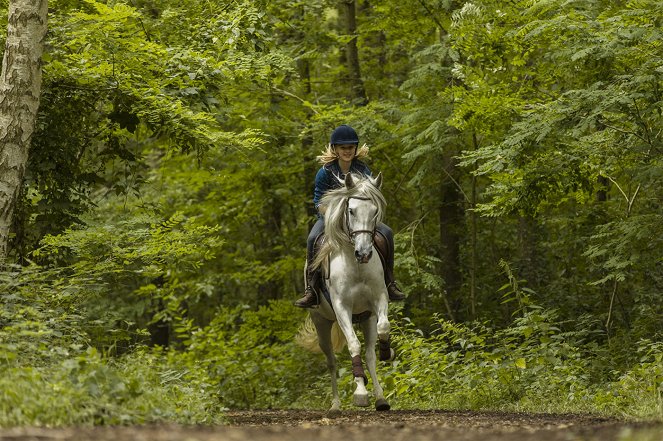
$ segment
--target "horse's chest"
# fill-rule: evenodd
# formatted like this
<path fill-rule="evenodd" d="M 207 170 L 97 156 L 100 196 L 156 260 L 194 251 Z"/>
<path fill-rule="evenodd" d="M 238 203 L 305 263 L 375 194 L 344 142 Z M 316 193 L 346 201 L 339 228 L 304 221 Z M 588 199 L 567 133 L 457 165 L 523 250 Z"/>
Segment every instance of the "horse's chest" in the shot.
<path fill-rule="evenodd" d="M 368 263 L 362 264 L 357 262 L 351 249 L 344 252 L 332 255 L 329 268 L 332 275 L 329 279 L 330 294 L 346 305 L 351 305 L 354 313 L 369 309 L 384 290 L 384 279 L 381 262 L 376 254 Z"/>
<path fill-rule="evenodd" d="M 384 283 L 378 272 L 373 269 L 369 270 L 369 268 L 361 268 L 355 271 L 347 271 L 344 277 L 338 278 L 335 281 L 335 287 L 339 293 L 343 293 L 345 295 L 350 295 L 357 298 L 362 297 L 372 298 L 376 294 L 380 287 L 380 283 Z"/>
<path fill-rule="evenodd" d="M 343 259 L 344 261 L 339 265 L 332 265 L 332 272 L 337 271 L 343 274 L 342 278 L 346 283 L 354 285 L 360 285 L 365 288 L 370 288 L 375 281 L 380 279 L 381 266 L 377 258 L 373 259 L 365 264 L 360 264 L 354 259 Z"/>

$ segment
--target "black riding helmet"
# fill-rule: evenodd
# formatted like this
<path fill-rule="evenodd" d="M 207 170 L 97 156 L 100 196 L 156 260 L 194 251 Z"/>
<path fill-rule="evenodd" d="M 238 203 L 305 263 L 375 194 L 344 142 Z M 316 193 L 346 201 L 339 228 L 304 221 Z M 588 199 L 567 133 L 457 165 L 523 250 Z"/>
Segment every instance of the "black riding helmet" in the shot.
<path fill-rule="evenodd" d="M 342 125 L 333 130 L 330 139 L 330 145 L 349 144 L 353 144 L 358 145 L 359 142 L 357 133 L 353 128 L 347 125 Z"/>

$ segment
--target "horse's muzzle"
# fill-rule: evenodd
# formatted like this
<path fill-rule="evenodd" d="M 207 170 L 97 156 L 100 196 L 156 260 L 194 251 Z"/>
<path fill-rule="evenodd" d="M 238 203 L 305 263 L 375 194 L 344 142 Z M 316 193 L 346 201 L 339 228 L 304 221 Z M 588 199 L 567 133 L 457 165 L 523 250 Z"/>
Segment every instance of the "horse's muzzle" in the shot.
<path fill-rule="evenodd" d="M 372 250 L 367 253 L 362 253 L 358 251 L 355 251 L 355 256 L 357 260 L 360 264 L 364 264 L 369 262 L 372 256 L 373 252 Z"/>

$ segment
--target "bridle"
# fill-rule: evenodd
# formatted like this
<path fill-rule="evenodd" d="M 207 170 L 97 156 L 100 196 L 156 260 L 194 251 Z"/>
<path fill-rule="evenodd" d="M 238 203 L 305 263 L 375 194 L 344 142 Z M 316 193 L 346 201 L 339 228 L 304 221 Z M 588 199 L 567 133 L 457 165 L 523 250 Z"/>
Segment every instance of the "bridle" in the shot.
<path fill-rule="evenodd" d="M 371 201 L 372 199 L 368 197 L 356 196 L 347 197 L 344 203 L 345 209 L 345 222 L 350 242 L 354 244 L 355 242 L 355 236 L 362 233 L 370 233 L 372 238 L 375 236 L 377 223 L 376 221 L 372 230 L 368 230 L 364 229 L 353 230 L 350 228 L 349 217 L 349 200 L 352 199 Z"/>

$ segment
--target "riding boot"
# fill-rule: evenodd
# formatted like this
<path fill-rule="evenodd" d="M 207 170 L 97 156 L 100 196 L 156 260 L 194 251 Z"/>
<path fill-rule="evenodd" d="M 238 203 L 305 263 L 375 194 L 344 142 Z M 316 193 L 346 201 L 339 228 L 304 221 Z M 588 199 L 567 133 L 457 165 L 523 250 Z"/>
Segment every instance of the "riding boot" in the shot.
<path fill-rule="evenodd" d="M 318 269 L 311 270 L 309 265 L 307 264 L 305 280 L 305 290 L 304 294 L 301 298 L 294 302 L 295 306 L 303 308 L 316 308 L 319 304 L 319 297 L 317 287 L 318 287 L 319 273 Z"/>
<path fill-rule="evenodd" d="M 377 250 L 383 264 L 385 281 L 390 301 L 403 301 L 406 297 L 404 293 L 399 288 L 394 278 L 394 259 L 393 248 L 387 239 L 381 234 L 377 232 L 374 237 L 374 245 Z"/>
<path fill-rule="evenodd" d="M 306 288 L 302 297 L 295 302 L 295 306 L 302 308 L 316 308 L 320 304 L 320 300 L 318 296 L 318 292 L 315 288 L 317 279 L 318 279 L 317 271 L 306 271 Z"/>

